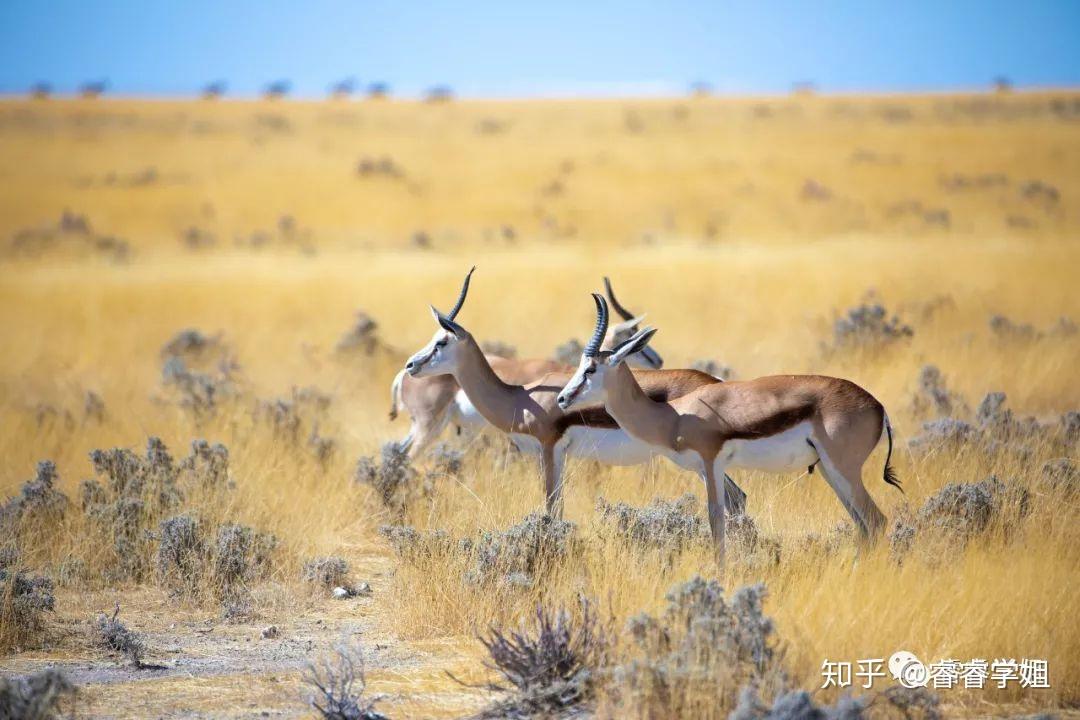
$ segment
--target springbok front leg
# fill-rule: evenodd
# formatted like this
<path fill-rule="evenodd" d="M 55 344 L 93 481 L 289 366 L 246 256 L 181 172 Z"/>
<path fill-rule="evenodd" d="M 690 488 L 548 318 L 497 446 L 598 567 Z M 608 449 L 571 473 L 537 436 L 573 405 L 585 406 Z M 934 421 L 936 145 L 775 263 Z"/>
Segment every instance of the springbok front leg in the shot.
<path fill-rule="evenodd" d="M 723 570 L 725 562 L 726 547 L 725 492 L 725 469 L 723 463 L 717 458 L 703 458 L 706 480 L 708 503 L 708 512 L 716 559 L 719 567 Z"/>
<path fill-rule="evenodd" d="M 562 474 L 566 453 L 565 447 L 560 447 L 560 443 L 544 443 L 541 450 L 541 464 L 544 477 L 546 511 L 549 516 L 560 520 L 563 515 L 563 481 Z"/>

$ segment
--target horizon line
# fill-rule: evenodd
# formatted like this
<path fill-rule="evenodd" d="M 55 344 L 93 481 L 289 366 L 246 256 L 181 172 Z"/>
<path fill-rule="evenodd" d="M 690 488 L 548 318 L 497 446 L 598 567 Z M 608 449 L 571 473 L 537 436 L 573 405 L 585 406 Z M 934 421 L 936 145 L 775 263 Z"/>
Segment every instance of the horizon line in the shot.
<path fill-rule="evenodd" d="M 58 92 L 50 89 L 44 96 L 36 95 L 34 88 L 17 91 L 0 91 L 0 101 L 22 100 L 179 102 L 196 101 L 223 102 L 320 102 L 327 101 L 350 102 L 415 102 L 429 104 L 460 102 L 513 102 L 604 101 L 741 100 L 769 99 L 928 97 L 955 95 L 991 95 L 998 96 L 1080 92 L 1080 84 L 1041 85 L 997 87 L 991 86 L 898 90 L 877 89 L 859 90 L 830 90 L 813 87 L 774 91 L 748 92 L 713 90 L 702 92 L 688 91 L 667 93 L 617 94 L 586 94 L 568 93 L 505 95 L 455 94 L 450 86 L 438 86 L 452 91 L 444 97 L 432 98 L 430 92 L 375 95 L 362 91 L 337 95 L 330 91 L 318 94 L 302 93 L 289 93 L 273 96 L 265 92 L 208 95 L 202 92 L 186 93 L 131 93 L 103 91 L 97 94 L 87 95 L 78 90 Z"/>

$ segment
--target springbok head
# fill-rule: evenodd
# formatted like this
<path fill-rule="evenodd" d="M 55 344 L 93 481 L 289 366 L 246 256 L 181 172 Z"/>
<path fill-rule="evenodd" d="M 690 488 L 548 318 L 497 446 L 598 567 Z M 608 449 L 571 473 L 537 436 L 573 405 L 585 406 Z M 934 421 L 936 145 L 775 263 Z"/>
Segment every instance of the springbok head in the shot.
<path fill-rule="evenodd" d="M 432 315 L 439 326 L 429 343 L 406 362 L 405 369 L 411 376 L 422 377 L 452 373 L 456 369 L 459 359 L 461 343 L 471 339 L 471 334 L 454 320 L 463 306 L 468 292 L 471 276 L 475 270 L 474 266 L 466 276 L 456 303 L 448 314 L 444 315 L 431 305 Z"/>
<path fill-rule="evenodd" d="M 609 278 L 605 276 L 603 280 L 607 296 L 611 307 L 622 317 L 623 321 L 610 326 L 606 333 L 604 346 L 614 348 L 633 337 L 640 329 L 640 323 L 646 318 L 644 314 L 636 316 L 623 306 L 615 297 Z M 650 369 L 660 369 L 663 365 L 663 359 L 655 350 L 647 346 L 640 351 L 634 353 L 625 361 L 632 366 Z"/>
<path fill-rule="evenodd" d="M 641 353 L 657 330 L 647 326 L 609 351 L 601 351 L 600 346 L 608 330 L 608 304 L 600 294 L 592 293 L 597 309 L 597 321 L 593 336 L 583 351 L 578 367 L 557 398 L 558 406 L 566 412 L 576 406 L 605 403 L 611 379 L 619 366 L 636 353 Z"/>

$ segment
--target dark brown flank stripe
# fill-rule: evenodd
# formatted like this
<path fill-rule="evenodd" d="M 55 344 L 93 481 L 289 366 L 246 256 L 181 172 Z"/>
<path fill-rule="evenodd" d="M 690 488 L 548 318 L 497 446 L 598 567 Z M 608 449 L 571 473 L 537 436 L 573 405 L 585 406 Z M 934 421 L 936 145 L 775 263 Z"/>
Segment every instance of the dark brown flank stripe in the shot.
<path fill-rule="evenodd" d="M 781 411 L 764 419 L 756 424 L 736 431 L 720 432 L 726 440 L 750 440 L 766 438 L 780 433 L 810 418 L 814 412 L 813 404 L 806 404 Z"/>

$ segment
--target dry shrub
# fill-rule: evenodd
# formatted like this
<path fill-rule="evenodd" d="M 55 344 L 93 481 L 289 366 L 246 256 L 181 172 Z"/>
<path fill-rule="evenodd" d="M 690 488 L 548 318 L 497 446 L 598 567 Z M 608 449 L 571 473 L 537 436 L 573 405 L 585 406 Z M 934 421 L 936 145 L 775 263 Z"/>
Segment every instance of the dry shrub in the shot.
<path fill-rule="evenodd" d="M 190 410 L 200 419 L 216 412 L 225 402 L 237 398 L 241 393 L 240 369 L 231 348 L 223 339 L 221 335 L 209 336 L 196 329 L 187 329 L 177 333 L 161 349 L 163 386 L 172 393 L 172 397 L 180 406 Z"/>
<path fill-rule="evenodd" d="M 576 536 L 576 524 L 537 512 L 529 514 L 519 523 L 504 530 L 483 530 L 475 541 L 459 546 L 470 556 L 471 566 L 465 577 L 468 582 L 478 585 L 504 584 L 523 587 L 530 587 L 555 564 L 581 551 L 580 543 Z"/>
<path fill-rule="evenodd" d="M 1065 443 L 1068 445 L 1074 446 L 1080 443 L 1080 411 L 1076 410 L 1066 412 L 1062 415 L 1060 420 L 1061 426 L 1060 430 Z"/>
<path fill-rule="evenodd" d="M 555 360 L 571 366 L 577 365 L 580 360 L 584 347 L 575 337 L 558 346 L 554 350 L 551 357 Z"/>
<path fill-rule="evenodd" d="M 939 720 L 939 696 L 923 688 L 910 689 L 897 685 L 879 693 L 856 697 L 846 693 L 840 696 L 833 706 L 815 704 L 810 693 L 804 690 L 783 690 L 777 693 L 771 706 L 763 703 L 755 686 L 750 684 L 740 691 L 738 704 L 733 712 L 728 716 L 728 720 L 862 720 L 869 717 L 903 720 Z"/>
<path fill-rule="evenodd" d="M 989 319 L 989 327 L 996 340 L 1006 342 L 1026 343 L 1049 338 L 1067 338 L 1076 335 L 1078 331 L 1077 324 L 1069 317 L 1060 317 L 1055 324 L 1044 331 L 1038 329 L 1030 323 L 1016 322 L 1004 315 L 996 314 Z"/>
<path fill-rule="evenodd" d="M 1080 490 L 1080 470 L 1075 462 L 1067 458 L 1058 458 L 1045 463 L 1042 468 L 1042 482 L 1052 490 L 1060 493 L 1068 498 L 1074 497 Z"/>
<path fill-rule="evenodd" d="M 440 475 L 455 477 L 460 476 L 464 467 L 464 452 L 453 448 L 445 443 L 437 443 L 427 454 L 432 466 L 430 472 Z"/>
<path fill-rule="evenodd" d="M 164 587 L 175 597 L 192 597 L 197 593 L 203 576 L 207 550 L 198 520 L 185 514 L 172 517 L 163 521 L 159 528 L 159 541 L 156 562 L 157 579 L 159 584 Z"/>
<path fill-rule="evenodd" d="M 111 651 L 119 653 L 128 659 L 131 665 L 137 668 L 145 667 L 143 660 L 145 646 L 141 638 L 119 620 L 120 606 L 118 602 L 111 617 L 104 612 L 98 613 L 93 625 L 96 643 L 100 646 Z"/>
<path fill-rule="evenodd" d="M 253 582 L 267 577 L 272 566 L 273 554 L 277 546 L 277 539 L 274 535 L 258 531 L 246 526 L 234 523 L 228 523 L 218 527 L 212 562 L 212 589 L 219 599 L 229 607 L 246 601 L 249 585 Z"/>
<path fill-rule="evenodd" d="M 553 611 L 541 605 L 536 608 L 535 622 L 531 627 L 523 625 L 515 632 L 491 627 L 487 634 L 479 638 L 490 656 L 484 665 L 501 675 L 507 684 L 492 684 L 490 688 L 510 694 L 476 716 L 482 718 L 570 717 L 587 714 L 596 694 L 598 671 L 606 665 L 612 637 L 610 624 L 601 624 L 592 602 L 581 599 L 579 617 L 575 618 L 564 608 Z"/>
<path fill-rule="evenodd" d="M 15 537 L 23 523 L 51 524 L 60 520 L 69 504 L 68 497 L 55 488 L 57 477 L 56 465 L 50 461 L 42 461 L 38 464 L 35 477 L 23 485 L 20 494 L 8 499 L 0 508 L 0 534 L 9 537 Z"/>
<path fill-rule="evenodd" d="M 1072 411 L 1063 414 L 1058 423 L 1043 423 L 1033 417 L 1018 419 L 1012 411 L 1005 407 L 1007 398 L 1004 392 L 990 392 L 985 395 L 979 404 L 971 421 L 949 417 L 944 417 L 923 424 L 923 432 L 910 440 L 908 445 L 913 452 L 921 455 L 940 450 L 972 450 L 987 455 L 1011 454 L 1026 462 L 1038 451 L 1047 450 L 1068 452 L 1080 434 L 1080 413 Z"/>
<path fill-rule="evenodd" d="M 293 387 L 288 399 L 280 398 L 269 400 L 261 400 L 256 403 L 255 417 L 269 426 L 277 439 L 287 441 L 298 446 L 303 438 L 302 430 L 305 425 L 312 424 L 323 418 L 334 400 L 331 396 L 313 387 Z"/>
<path fill-rule="evenodd" d="M 191 369 L 181 358 L 173 356 L 166 360 L 162 369 L 162 382 L 164 386 L 175 391 L 180 406 L 191 409 L 198 415 L 209 414 L 216 410 L 227 400 L 235 397 L 238 393 L 235 366 L 222 363 L 215 371 L 203 372 Z"/>
<path fill-rule="evenodd" d="M 943 545 L 955 550 L 962 550 L 971 539 L 984 533 L 994 525 L 1006 536 L 1015 532 L 1030 510 L 1030 491 L 1014 482 L 1004 482 L 992 476 L 977 483 L 950 483 L 926 500 L 922 507 L 913 515 L 906 507 L 898 513 L 889 537 L 893 553 L 899 557 L 910 551 L 917 540 L 932 544 L 936 554 Z"/>
<path fill-rule="evenodd" d="M 924 688 L 907 688 L 897 685 L 889 688 L 874 698 L 876 702 L 879 698 L 884 701 L 883 708 L 893 716 L 897 716 L 906 720 L 939 720 L 942 716 L 939 708 L 940 700 L 936 694 Z"/>
<path fill-rule="evenodd" d="M 827 353 L 858 349 L 878 349 L 898 341 L 912 337 L 915 333 L 912 327 L 904 323 L 895 315 L 890 316 L 882 303 L 860 304 L 850 309 L 843 315 L 834 320 L 832 344 L 824 348 Z"/>
<path fill-rule="evenodd" d="M 422 474 L 412 467 L 406 451 L 393 441 L 382 445 L 381 463 L 369 457 L 361 457 L 356 466 L 353 477 L 356 482 L 371 486 L 386 509 L 397 519 L 403 518 L 408 508 L 432 494 L 434 478 L 430 473 Z"/>
<path fill-rule="evenodd" d="M 36 227 L 28 227 L 15 232 L 6 248 L 0 248 L 0 253 L 20 257 L 35 257 L 49 253 L 67 251 L 78 254 L 89 253 L 98 254 L 114 262 L 125 262 L 131 255 L 131 245 L 126 241 L 114 236 L 95 232 L 85 215 L 75 213 L 69 210 L 64 210 L 56 224 L 46 224 Z"/>
<path fill-rule="evenodd" d="M 576 527 L 573 523 L 553 518 L 543 513 L 535 512 L 528 515 L 519 523 L 504 530 L 483 530 L 474 539 L 466 538 L 456 541 L 444 530 L 421 532 L 407 526 L 384 526 L 379 530 L 388 540 L 398 557 L 411 565 L 422 566 L 432 560 L 451 562 L 462 569 L 462 580 L 469 585 L 528 588 L 558 563 L 581 551 L 581 545 L 576 535 Z"/>
<path fill-rule="evenodd" d="M 746 685 L 740 693 L 737 705 L 727 720 L 862 720 L 867 703 L 865 699 L 843 695 L 833 707 L 816 705 L 808 692 L 801 690 L 782 691 L 777 694 L 771 706 L 762 702 L 754 685 Z"/>
<path fill-rule="evenodd" d="M 51 668 L 38 673 L 25 676 L 0 677 L 0 718 L 15 720 L 50 720 L 73 716 L 73 707 L 76 689 L 61 671 Z M 66 707 L 71 712 L 64 712 Z"/>
<path fill-rule="evenodd" d="M 398 557 L 406 563 L 417 565 L 431 559 L 444 558 L 451 555 L 460 544 L 454 542 L 446 530 L 436 530 L 421 532 L 409 526 L 393 525 L 380 526 L 379 532 L 388 542 Z"/>
<path fill-rule="evenodd" d="M 347 561 L 339 557 L 320 557 L 305 562 L 302 571 L 302 577 L 306 582 L 315 584 L 327 589 L 348 584 L 348 575 L 349 567 Z"/>
<path fill-rule="evenodd" d="M 374 709 L 375 701 L 364 698 L 366 686 L 363 655 L 359 648 L 340 644 L 330 655 L 308 665 L 302 680 L 314 690 L 307 701 L 325 720 L 388 720 L 385 716 Z"/>
<path fill-rule="evenodd" d="M 1068 445 L 1074 438 L 1069 436 L 1073 435 L 1076 411 L 1066 412 L 1058 423 L 1042 423 L 1033 417 L 1018 419 L 1012 411 L 1005 407 L 1007 398 L 1004 392 L 991 392 L 984 397 L 976 411 L 976 422 L 982 433 L 984 442 L 993 451 L 1005 449 L 1030 454 L 1029 446 L 1040 443 L 1044 443 L 1054 446 Z"/>
<path fill-rule="evenodd" d="M 503 358 L 512 359 L 518 357 L 518 351 L 513 345 L 499 340 L 489 339 L 481 342 L 481 348 L 485 355 L 494 355 Z"/>
<path fill-rule="evenodd" d="M 694 545 L 704 545 L 712 542 L 709 521 L 699 509 L 698 497 L 688 492 L 676 500 L 655 499 L 647 506 L 639 508 L 621 502 L 611 504 L 601 497 L 596 506 L 602 533 L 614 539 L 631 544 L 635 549 L 659 551 L 664 554 L 669 565 L 677 554 Z M 729 551 L 744 565 L 756 565 L 779 562 L 780 544 L 776 539 L 764 536 L 751 516 L 744 513 L 728 517 L 725 528 Z"/>
<path fill-rule="evenodd" d="M 726 716 L 725 708 L 735 708 L 738 689 L 750 683 L 769 692 L 782 688 L 785 678 L 771 620 L 763 614 L 762 604 L 766 593 L 763 584 L 739 588 L 727 602 L 719 582 L 696 577 L 673 588 L 667 595 L 668 605 L 662 617 L 640 614 L 629 621 L 627 630 L 634 645 L 635 655 L 614 669 L 608 691 L 613 714 L 624 717 L 680 717 L 713 718 Z"/>
<path fill-rule="evenodd" d="M 222 603 L 229 615 L 245 615 L 249 610 L 249 585 L 268 576 L 273 564 L 273 556 L 278 544 L 276 536 L 234 523 L 225 523 L 213 529 L 191 516 L 184 514 L 165 519 L 160 526 L 156 570 L 158 582 L 176 599 L 198 600 L 211 598 Z"/>
<path fill-rule="evenodd" d="M 826 558 L 834 556 L 844 549 L 852 549 L 857 539 L 855 527 L 851 522 L 841 521 L 823 532 L 812 532 L 799 537 L 798 545 L 794 552 L 803 556 L 812 553 L 818 553 Z"/>
<path fill-rule="evenodd" d="M 293 387 L 289 399 L 256 400 L 254 418 L 256 422 L 268 426 L 277 441 L 310 453 L 325 467 L 330 462 L 337 450 L 337 439 L 322 434 L 320 428 L 325 423 L 327 412 L 332 402 L 332 396 L 311 387 Z"/>
<path fill-rule="evenodd" d="M 709 523 L 698 511 L 698 498 L 690 492 L 675 500 L 654 499 L 648 506 L 641 508 L 634 507 L 622 502 L 610 504 L 602 497 L 598 499 L 596 507 L 600 522 L 615 536 L 642 548 L 655 549 L 672 553 L 680 551 L 688 545 L 710 539 Z"/>
<path fill-rule="evenodd" d="M 919 373 L 917 387 L 911 403 L 913 413 L 917 416 L 924 416 L 932 413 L 940 417 L 951 417 L 954 413 L 965 414 L 969 411 L 963 397 L 957 393 L 950 391 L 943 375 L 937 365 L 923 365 Z"/>
<path fill-rule="evenodd" d="M 41 644 L 44 632 L 44 613 L 53 611 L 55 607 L 54 587 L 51 578 L 10 567 L 0 567 L 0 650 L 6 651 L 10 648 Z M 7 561 L 14 565 L 14 558 L 8 557 Z"/>
<path fill-rule="evenodd" d="M 160 355 L 163 360 L 173 357 L 181 357 L 190 360 L 199 360 L 211 355 L 219 357 L 227 352 L 227 348 L 220 334 L 209 336 L 197 329 L 189 328 L 178 332 L 161 347 Z"/>
<path fill-rule="evenodd" d="M 112 552 L 104 572 L 113 580 L 142 580 L 147 576 L 153 557 L 153 531 L 158 522 L 182 503 L 186 493 L 197 489 L 215 491 L 226 486 L 228 475 L 228 454 L 222 445 L 211 446 L 203 441 L 195 441 L 191 456 L 176 464 L 160 439 L 152 436 L 148 441 L 146 455 L 142 458 L 126 448 L 93 451 L 90 456 L 95 471 L 105 481 L 104 485 L 95 480 L 84 481 L 81 488 L 82 509 L 91 522 L 112 539 Z"/>
<path fill-rule="evenodd" d="M 979 439 L 979 433 L 976 427 L 965 421 L 953 418 L 941 418 L 923 424 L 923 432 L 909 440 L 908 446 L 913 452 L 924 453 L 942 449 L 957 449 L 961 446 L 970 443 Z"/>
<path fill-rule="evenodd" d="M 335 346 L 336 352 L 345 354 L 358 353 L 371 356 L 380 345 L 380 340 L 377 333 L 378 325 L 374 319 L 363 311 L 358 311 L 352 326 L 339 340 Z"/>

